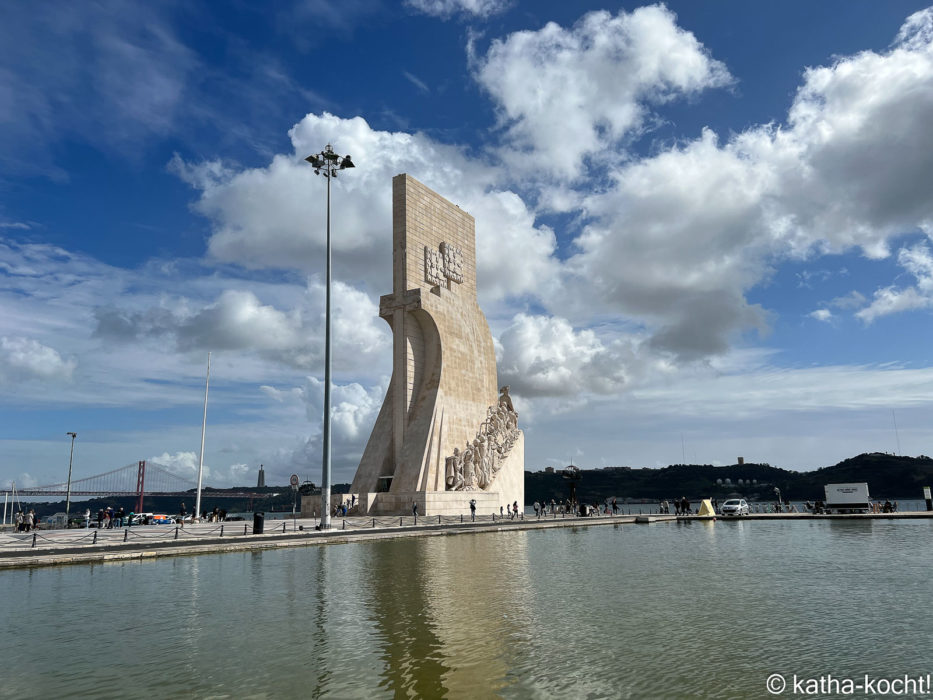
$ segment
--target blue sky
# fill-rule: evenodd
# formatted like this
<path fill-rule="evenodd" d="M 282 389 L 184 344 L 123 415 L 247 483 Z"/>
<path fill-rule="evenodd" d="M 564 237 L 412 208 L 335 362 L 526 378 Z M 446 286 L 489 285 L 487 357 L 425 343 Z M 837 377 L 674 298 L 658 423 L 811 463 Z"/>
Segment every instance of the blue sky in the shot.
<path fill-rule="evenodd" d="M 928 454 L 933 431 L 930 311 L 933 307 L 933 10 L 915 2 L 672 3 L 655 5 L 477 0 L 303 1 L 281 3 L 5 3 L 0 15 L 0 485 L 63 481 L 70 447 L 65 431 L 77 431 L 76 479 L 149 458 L 190 476 L 196 467 L 206 354 L 214 353 L 206 455 L 209 484 L 250 483 L 262 462 L 271 482 L 320 477 L 324 186 L 301 159 L 329 143 L 358 162 L 334 187 L 336 304 L 335 481 L 350 481 L 389 380 L 391 349 L 388 327 L 376 316 L 378 296 L 390 290 L 390 177 L 405 171 L 473 213 L 478 222 L 480 299 L 496 340 L 501 382 L 512 384 L 526 433 L 526 465 L 661 466 L 682 460 L 729 465 L 739 456 L 792 469 L 813 469 L 867 450 Z"/>

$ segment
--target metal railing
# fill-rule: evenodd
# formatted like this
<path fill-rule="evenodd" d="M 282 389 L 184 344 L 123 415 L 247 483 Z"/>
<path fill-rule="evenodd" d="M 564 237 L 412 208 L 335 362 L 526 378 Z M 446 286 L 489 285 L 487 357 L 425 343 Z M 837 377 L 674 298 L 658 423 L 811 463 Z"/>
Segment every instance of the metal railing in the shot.
<path fill-rule="evenodd" d="M 75 548 L 129 545 L 135 543 L 148 545 L 183 540 L 191 541 L 224 538 L 243 538 L 279 536 L 311 536 L 323 534 L 315 529 L 316 520 L 290 521 L 281 519 L 272 527 L 266 522 L 262 533 L 253 534 L 251 522 L 225 522 L 208 529 L 181 525 L 161 526 L 137 526 L 107 529 L 56 530 L 0 533 L 0 552 L 30 549 Z M 429 527 L 480 524 L 500 524 L 505 525 L 561 518 L 585 520 L 589 518 L 569 513 L 554 513 L 537 515 L 520 513 L 511 517 L 497 514 L 472 516 L 468 514 L 417 516 L 359 516 L 334 519 L 330 532 Z M 603 518 L 614 516 L 601 514 Z M 616 517 L 625 515 L 620 512 Z"/>

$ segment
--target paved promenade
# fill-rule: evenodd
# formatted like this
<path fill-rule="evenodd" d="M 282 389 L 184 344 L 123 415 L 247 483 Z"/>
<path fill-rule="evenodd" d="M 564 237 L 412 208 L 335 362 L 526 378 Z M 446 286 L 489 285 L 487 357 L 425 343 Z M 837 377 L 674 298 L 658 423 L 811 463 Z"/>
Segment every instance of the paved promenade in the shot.
<path fill-rule="evenodd" d="M 318 520 L 307 519 L 266 521 L 263 534 L 252 534 L 252 523 L 235 522 L 171 526 L 141 526 L 109 530 L 85 529 L 40 531 L 33 533 L 0 533 L 0 569 L 80 563 L 91 563 L 173 556 L 326 544 L 335 544 L 372 539 L 463 534 L 481 532 L 575 526 L 592 526 L 635 522 L 636 516 L 625 515 L 582 518 L 559 515 L 538 519 L 533 516 L 515 520 L 477 516 L 473 523 L 469 517 L 417 517 L 417 523 L 412 516 L 353 517 L 332 519 L 332 529 L 323 532 L 315 530 Z"/>
<path fill-rule="evenodd" d="M 471 523 L 469 517 L 402 517 L 395 516 L 334 518 L 331 531 L 315 531 L 316 520 L 306 519 L 265 521 L 264 534 L 252 534 L 252 522 L 189 524 L 184 527 L 168 526 L 142 526 L 109 530 L 85 529 L 63 530 L 43 530 L 27 533 L 0 532 L 0 569 L 149 559 L 155 557 L 204 554 L 287 547 L 345 543 L 364 540 L 418 536 L 443 536 L 484 532 L 643 523 L 674 523 L 713 519 L 708 517 L 647 514 L 640 515 L 604 515 L 587 517 L 553 516 L 538 518 L 531 516 L 514 520 L 484 516 Z M 755 513 L 739 518 L 717 518 L 722 521 L 799 520 L 827 519 L 838 520 L 859 520 L 874 519 L 893 520 L 933 518 L 933 512 L 902 512 L 885 514 L 813 515 L 806 513 Z"/>

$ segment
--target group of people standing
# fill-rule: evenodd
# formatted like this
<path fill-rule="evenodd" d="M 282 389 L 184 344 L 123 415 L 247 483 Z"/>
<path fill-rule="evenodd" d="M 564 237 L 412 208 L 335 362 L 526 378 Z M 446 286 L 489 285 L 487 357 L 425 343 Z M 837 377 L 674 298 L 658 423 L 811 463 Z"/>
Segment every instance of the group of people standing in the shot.
<path fill-rule="evenodd" d="M 621 510 L 614 496 L 612 499 L 604 503 L 602 507 L 596 502 L 592 505 L 584 504 L 577 504 L 569 499 L 559 502 L 553 499 L 549 503 L 545 501 L 541 502 L 535 501 L 533 505 L 536 517 L 544 517 L 550 514 L 573 514 L 578 513 L 582 516 L 597 515 L 601 513 L 608 515 L 617 515 Z"/>
<path fill-rule="evenodd" d="M 683 497 L 680 499 L 674 499 L 673 502 L 676 515 L 687 515 L 692 514 L 692 508 L 689 499 Z M 666 499 L 661 501 L 659 508 L 659 512 L 662 514 L 670 514 L 670 504 Z"/>
<path fill-rule="evenodd" d="M 519 508 L 518 503 L 519 502 L 515 501 L 511 504 L 506 504 L 505 508 L 507 512 L 509 519 L 513 519 L 519 516 Z M 503 506 L 500 506 L 500 517 L 504 518 L 507 514 L 503 512 Z M 472 500 L 471 502 L 471 511 L 472 509 Z"/>
<path fill-rule="evenodd" d="M 116 511 L 111 505 L 104 509 L 99 509 L 96 518 L 97 528 L 102 529 L 110 529 L 123 527 L 125 520 L 127 525 L 130 521 L 121 505 Z M 89 528 L 91 521 L 91 513 L 90 509 L 86 509 L 84 514 L 85 524 L 85 528 Z"/>
<path fill-rule="evenodd" d="M 17 511 L 14 517 L 15 529 L 18 532 L 28 532 L 33 529 L 37 529 L 38 525 L 38 520 L 34 510 L 30 509 L 27 513 L 22 510 Z"/>
<path fill-rule="evenodd" d="M 203 511 L 200 518 L 201 522 L 209 523 L 224 522 L 227 516 L 227 511 L 216 506 L 215 506 L 212 511 Z M 180 507 L 178 522 L 183 526 L 187 517 L 187 510 L 183 501 Z M 197 516 L 196 512 L 193 516 Z"/>
<path fill-rule="evenodd" d="M 340 502 L 333 504 L 331 516 L 336 517 L 341 516 L 346 517 L 355 506 L 356 502 L 356 494 L 351 494 L 351 498 L 348 498 Z"/>

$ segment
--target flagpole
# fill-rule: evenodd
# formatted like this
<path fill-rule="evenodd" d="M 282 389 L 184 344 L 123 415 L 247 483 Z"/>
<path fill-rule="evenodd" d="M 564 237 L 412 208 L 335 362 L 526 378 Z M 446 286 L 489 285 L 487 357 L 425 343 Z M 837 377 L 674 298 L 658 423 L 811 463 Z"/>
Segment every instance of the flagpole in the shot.
<path fill-rule="evenodd" d="M 201 501 L 203 462 L 206 427 L 206 422 L 208 399 L 211 354 L 209 351 L 207 363 L 207 374 L 206 378 L 201 437 L 198 470 L 197 491 L 195 509 L 192 515 L 192 522 L 199 521 L 201 510 Z"/>

